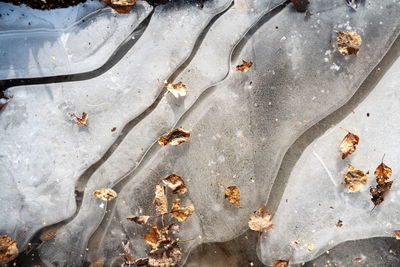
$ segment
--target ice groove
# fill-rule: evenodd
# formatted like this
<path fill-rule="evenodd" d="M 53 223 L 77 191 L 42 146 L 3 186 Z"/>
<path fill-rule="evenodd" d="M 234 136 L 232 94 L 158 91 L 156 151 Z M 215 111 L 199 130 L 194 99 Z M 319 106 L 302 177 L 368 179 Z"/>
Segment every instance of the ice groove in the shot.
<path fill-rule="evenodd" d="M 126 54 L 135 44 L 140 38 L 145 31 L 151 19 L 154 9 L 149 14 L 127 38 L 120 44 L 109 58 L 103 65 L 96 69 L 91 71 L 76 74 L 60 75 L 45 77 L 27 78 L 23 78 L 0 80 L 0 94 L 2 94 L 9 88 L 17 86 L 28 85 L 49 84 L 54 83 L 58 83 L 79 81 L 88 80 L 99 76 L 105 73 L 120 61 Z"/>

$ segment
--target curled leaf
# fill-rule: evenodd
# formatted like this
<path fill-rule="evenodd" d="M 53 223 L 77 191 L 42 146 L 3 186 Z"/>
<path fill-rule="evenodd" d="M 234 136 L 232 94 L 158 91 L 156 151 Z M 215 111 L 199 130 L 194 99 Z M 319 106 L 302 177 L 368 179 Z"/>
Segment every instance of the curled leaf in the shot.
<path fill-rule="evenodd" d="M 378 183 L 378 184 L 382 184 L 387 180 L 389 179 L 392 174 L 392 169 L 386 165 L 382 162 L 376 169 L 374 173 L 375 177 L 376 175 L 376 179 Z"/>
<path fill-rule="evenodd" d="M 372 187 L 370 188 L 370 192 L 372 197 L 371 200 L 374 204 L 376 206 L 382 203 L 384 200 L 385 195 L 390 191 L 393 181 L 387 181 L 390 177 L 392 174 L 392 169 L 386 165 L 382 162 L 376 169 L 374 173 L 376 176 L 376 180 L 377 184 L 376 187 Z"/>
<path fill-rule="evenodd" d="M 285 260 L 278 260 L 274 262 L 274 267 L 288 267 L 289 265 L 289 261 Z"/>
<path fill-rule="evenodd" d="M 180 98 L 178 97 L 184 96 L 186 95 L 188 90 L 186 85 L 181 81 L 177 83 L 168 83 L 166 87 L 169 92 L 173 94 L 175 98 Z"/>
<path fill-rule="evenodd" d="M 309 1 L 307 0 L 291 0 L 291 1 L 295 8 L 298 12 L 304 12 L 306 11 L 309 4 Z"/>
<path fill-rule="evenodd" d="M 172 204 L 171 212 L 171 216 L 175 218 L 180 222 L 185 221 L 187 220 L 189 216 L 191 216 L 194 211 L 194 206 L 192 205 L 184 207 L 181 207 L 181 200 L 179 199 L 175 199 Z"/>
<path fill-rule="evenodd" d="M 175 146 L 185 142 L 189 139 L 190 135 L 190 131 L 187 131 L 182 128 L 177 128 L 168 132 L 164 135 L 160 137 L 159 136 L 158 143 L 163 146 L 170 145 Z"/>
<path fill-rule="evenodd" d="M 14 260 L 17 256 L 19 252 L 19 251 L 17 247 L 16 241 L 7 235 L 0 235 L 0 263 L 3 263 L 8 262 Z"/>
<path fill-rule="evenodd" d="M 150 217 L 151 216 L 128 216 L 127 219 L 134 222 L 138 224 L 146 224 Z"/>
<path fill-rule="evenodd" d="M 347 187 L 350 191 L 356 192 L 360 191 L 361 186 L 366 184 L 367 182 L 367 177 L 365 173 L 357 168 L 350 164 L 347 165 L 348 170 L 345 175 L 344 177 L 344 181 L 342 184 Z"/>
<path fill-rule="evenodd" d="M 372 197 L 371 200 L 374 204 L 376 206 L 381 204 L 384 200 L 385 195 L 390 191 L 393 181 L 389 181 L 389 182 L 378 183 L 376 187 L 372 187 L 370 188 L 370 192 Z"/>
<path fill-rule="evenodd" d="M 156 208 L 156 212 L 159 214 L 165 214 L 168 212 L 168 208 L 167 199 L 165 192 L 165 187 L 160 185 L 156 185 L 155 193 L 155 197 L 153 203 L 155 204 Z"/>
<path fill-rule="evenodd" d="M 400 240 L 400 230 L 395 230 L 394 233 L 397 240 Z"/>
<path fill-rule="evenodd" d="M 119 195 L 113 189 L 109 188 L 101 188 L 97 190 L 92 193 L 97 197 L 101 199 L 106 201 L 110 201 L 117 197 Z"/>
<path fill-rule="evenodd" d="M 225 190 L 225 199 L 229 201 L 231 203 L 237 206 L 238 207 L 240 207 L 240 192 L 237 186 L 228 186 Z"/>
<path fill-rule="evenodd" d="M 262 232 L 266 232 L 272 229 L 273 225 L 272 223 L 271 216 L 263 207 L 261 207 L 251 215 L 249 221 L 248 220 L 248 225 L 251 230 Z"/>
<path fill-rule="evenodd" d="M 166 245 L 162 248 L 156 249 L 151 250 L 149 254 L 149 266 L 165 267 L 170 266 L 175 266 L 182 258 L 182 253 L 180 248 L 176 242 L 172 242 L 172 243 Z"/>
<path fill-rule="evenodd" d="M 179 176 L 175 174 L 172 174 L 163 179 L 164 184 L 170 188 L 174 192 L 172 193 L 177 194 L 181 195 L 187 192 L 187 189 L 185 184 L 182 178 Z"/>
<path fill-rule="evenodd" d="M 237 71 L 242 72 L 247 72 L 251 67 L 253 63 L 252 61 L 248 61 L 242 60 L 243 63 L 241 65 L 237 65 L 236 68 Z"/>
<path fill-rule="evenodd" d="M 81 118 L 77 116 L 73 113 L 70 114 L 71 117 L 75 118 L 76 124 L 80 126 L 87 126 L 88 116 L 89 115 L 85 112 L 82 112 L 82 114 Z"/>
<path fill-rule="evenodd" d="M 129 13 L 134 5 L 136 4 L 136 0 L 101 0 L 106 3 L 118 13 L 123 13 L 121 14 L 128 13 Z"/>
<path fill-rule="evenodd" d="M 343 225 L 343 221 L 339 219 L 337 223 L 336 222 L 336 227 L 342 227 Z"/>
<path fill-rule="evenodd" d="M 344 31 L 335 31 L 336 35 L 337 50 L 338 50 L 340 54 L 344 56 L 347 55 L 358 55 L 359 51 L 359 48 L 355 48 L 361 45 L 362 41 L 361 37 L 358 33 L 350 31 L 342 32 Z"/>
<path fill-rule="evenodd" d="M 171 241 L 170 237 L 168 236 L 168 232 L 171 226 L 171 225 L 159 230 L 156 225 L 150 225 L 149 228 L 149 232 L 143 236 L 143 238 L 147 243 L 149 245 L 154 249 L 158 248 L 160 246 L 164 243 L 170 243 Z"/>
<path fill-rule="evenodd" d="M 344 159 L 349 155 L 353 153 L 356 149 L 357 144 L 358 146 L 359 141 L 359 137 L 356 135 L 350 132 L 343 138 L 343 139 L 341 143 L 340 144 L 340 150 L 342 153 L 342 159 Z"/>

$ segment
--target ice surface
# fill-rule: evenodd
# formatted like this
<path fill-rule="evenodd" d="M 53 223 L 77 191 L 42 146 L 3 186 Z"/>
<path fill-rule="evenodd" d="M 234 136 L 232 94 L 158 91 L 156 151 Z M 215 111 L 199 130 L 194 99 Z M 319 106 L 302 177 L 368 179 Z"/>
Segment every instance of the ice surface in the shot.
<path fill-rule="evenodd" d="M 273 219 L 275 224 L 274 230 L 269 233 L 262 239 L 261 250 L 262 257 L 267 263 L 272 259 L 289 259 L 293 262 L 300 262 L 307 261 L 330 249 L 337 244 L 345 241 L 380 236 L 393 236 L 393 230 L 397 230 L 400 226 L 400 216 L 398 204 L 400 199 L 399 186 L 396 179 L 400 173 L 397 164 L 400 159 L 400 155 L 397 148 L 400 144 L 397 135 L 398 124 L 397 105 L 389 100 L 399 98 L 398 83 L 398 76 L 400 72 L 400 60 L 398 59 L 367 98 L 345 118 L 312 143 L 304 152 L 294 167 L 291 174 L 281 202 Z M 385 153 L 385 164 L 392 167 L 394 181 L 391 191 L 380 206 L 375 207 L 370 199 L 369 187 L 377 185 L 373 173 L 375 169 L 379 164 Z M 347 189 L 341 185 L 346 168 L 349 163 L 369 173 L 368 182 L 359 193 L 349 193 Z M 338 151 L 338 145 L 346 133 L 342 128 L 347 129 L 360 136 L 360 143 L 355 153 L 342 161 Z M 339 219 L 343 221 L 343 227 L 335 227 Z M 313 244 L 312 252 L 307 249 L 307 244 Z M 296 239 L 299 244 L 293 244 Z"/>
<path fill-rule="evenodd" d="M 65 9 L 49 10 L 34 10 L 25 6 L 16 6 L 0 2 L 1 22 L 0 33 L 0 79 L 26 78 L 71 74 L 90 71 L 98 68 L 106 62 L 119 46 L 149 14 L 152 9 L 146 2 L 139 1 L 132 13 L 121 15 L 97 2 L 89 2 Z"/>
<path fill-rule="evenodd" d="M 152 200 L 155 185 L 173 171 L 185 179 L 189 191 L 183 198 L 183 204 L 193 203 L 196 210 L 177 235 L 183 240 L 184 258 L 196 246 L 205 242 L 227 241 L 243 233 L 247 228 L 248 216 L 267 201 L 282 158 L 289 146 L 307 129 L 347 101 L 381 59 L 399 34 L 398 3 L 392 1 L 368 2 L 355 12 L 341 1 L 313 1 L 310 8 L 313 15 L 309 18 L 295 11 L 292 5 L 280 5 L 283 1 L 248 0 L 235 2 L 219 0 L 205 2 L 204 9 L 182 2 L 157 7 L 144 33 L 127 54 L 107 72 L 93 79 L 76 82 L 11 88 L 6 93 L 14 97 L 1 113 L 0 172 L 4 185 L 0 190 L 1 199 L 11 204 L 0 207 L 0 212 L 10 219 L 0 222 L 1 231 L 15 237 L 22 248 L 39 228 L 65 220 L 59 224 L 56 238 L 41 245 L 40 257 L 47 265 L 78 266 L 83 262 L 104 258 L 108 267 L 121 264 L 122 242 L 129 240 L 135 257 L 145 256 L 146 248 L 141 236 L 146 229 L 124 219 L 129 215 L 154 215 Z M 357 31 L 363 36 L 363 43 L 359 57 L 342 57 L 335 50 L 333 29 Z M 157 137 L 176 125 L 193 131 L 190 141 L 178 147 L 161 147 L 156 143 Z M 176 99 L 162 89 L 164 80 L 185 82 L 189 89 L 187 97 Z M 238 209 L 223 200 L 224 186 L 237 185 L 242 192 L 242 207 Z M 112 187 L 120 193 L 117 199 L 107 204 L 93 196 L 92 192 L 99 187 Z M 89 127 L 79 127 L 66 115 L 71 112 L 79 114 L 84 111 L 89 114 Z M 248 73 L 235 72 L 235 67 L 242 59 L 253 61 L 254 65 Z M 265 263 L 270 263 L 276 255 L 267 255 L 263 243 L 261 256 Z M 79 200 L 75 205 L 75 189 Z"/>

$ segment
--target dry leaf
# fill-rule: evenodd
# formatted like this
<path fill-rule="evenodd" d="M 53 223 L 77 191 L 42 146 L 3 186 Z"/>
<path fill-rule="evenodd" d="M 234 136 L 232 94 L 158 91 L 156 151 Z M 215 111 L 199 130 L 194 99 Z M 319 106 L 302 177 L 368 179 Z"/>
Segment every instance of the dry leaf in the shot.
<path fill-rule="evenodd" d="M 376 206 L 381 204 L 384 200 L 384 196 L 390 191 L 393 181 L 388 181 L 390 182 L 385 182 L 381 184 L 378 183 L 376 187 L 375 188 L 371 187 L 370 190 L 371 196 L 372 196 L 371 200 L 374 204 Z"/>
<path fill-rule="evenodd" d="M 186 95 L 188 90 L 186 85 L 182 82 L 181 81 L 177 83 L 168 83 L 166 87 L 169 92 L 173 94 L 175 98 L 179 98 L 180 96 L 184 96 Z"/>
<path fill-rule="evenodd" d="M 143 238 L 147 243 L 149 245 L 154 249 L 158 248 L 158 247 L 164 243 L 172 242 L 171 241 L 170 237 L 168 237 L 168 232 L 170 228 L 173 225 L 170 225 L 160 230 L 158 229 L 156 225 L 150 225 L 149 228 L 149 232 L 143 236 Z"/>
<path fill-rule="evenodd" d="M 180 248 L 176 242 L 172 242 L 172 243 L 166 245 L 162 248 L 158 249 L 153 249 L 149 254 L 149 266 L 165 267 L 174 266 L 182 259 L 182 253 Z"/>
<path fill-rule="evenodd" d="M 17 256 L 19 252 L 18 248 L 17 247 L 16 241 L 14 240 L 10 237 L 6 235 L 0 235 L 0 263 L 3 263 L 8 262 L 14 260 Z"/>
<path fill-rule="evenodd" d="M 355 258 L 354 257 L 353 261 L 359 263 L 363 261 L 363 259 L 359 257 Z"/>
<path fill-rule="evenodd" d="M 236 68 L 237 71 L 243 72 L 247 72 L 251 67 L 253 63 L 251 62 L 253 61 L 248 61 L 242 60 L 243 63 L 241 65 L 237 65 Z"/>
<path fill-rule="evenodd" d="M 159 138 L 158 141 L 159 144 L 165 146 L 169 144 L 170 145 L 175 146 L 185 142 L 189 139 L 191 133 L 189 132 L 191 131 L 187 131 L 182 128 L 177 128 L 170 131 L 169 131 L 164 135 Z"/>
<path fill-rule="evenodd" d="M 106 3 L 117 12 L 120 13 L 129 13 L 134 5 L 136 4 L 136 0 L 101 0 Z"/>
<path fill-rule="evenodd" d="M 271 216 L 264 208 L 260 208 L 252 214 L 248 222 L 248 225 L 251 230 L 262 232 L 266 232 L 272 229 L 273 223 L 272 225 Z"/>
<path fill-rule="evenodd" d="M 160 185 L 156 185 L 155 193 L 155 197 L 153 203 L 155 204 L 156 208 L 156 213 L 160 214 L 164 214 L 168 213 L 168 209 L 167 198 L 165 192 L 165 187 Z"/>
<path fill-rule="evenodd" d="M 185 184 L 182 178 L 179 176 L 175 174 L 172 174 L 167 177 L 163 179 L 164 184 L 165 184 L 172 190 L 174 194 L 178 194 L 181 195 L 187 192 L 187 189 Z"/>
<path fill-rule="evenodd" d="M 350 164 L 347 165 L 348 170 L 344 177 L 344 181 L 342 184 L 346 186 L 350 191 L 356 192 L 360 191 L 361 186 L 366 184 L 367 182 L 367 177 L 365 173 Z"/>
<path fill-rule="evenodd" d="M 128 220 L 133 221 L 138 224 L 146 224 L 150 217 L 151 216 L 131 216 L 127 217 Z"/>
<path fill-rule="evenodd" d="M 392 174 L 392 169 L 386 165 L 382 162 L 376 169 L 374 173 L 375 177 L 376 175 L 376 179 L 378 183 L 378 184 L 382 184 L 387 180 L 389 179 Z"/>
<path fill-rule="evenodd" d="M 359 137 L 356 135 L 350 132 L 343 138 L 343 139 L 341 143 L 340 144 L 340 150 L 342 153 L 342 159 L 344 159 L 349 155 L 353 153 L 356 149 L 357 144 L 358 146 L 359 141 Z"/>
<path fill-rule="evenodd" d="M 289 265 L 289 261 L 285 260 L 278 260 L 274 262 L 274 267 L 288 267 Z"/>
<path fill-rule="evenodd" d="M 337 223 L 336 222 L 336 227 L 342 227 L 343 225 L 343 221 L 339 219 Z"/>
<path fill-rule="evenodd" d="M 76 124 L 80 126 L 87 126 L 88 116 L 89 115 L 85 112 L 82 112 L 82 114 L 81 118 L 78 117 L 73 113 L 70 114 L 71 117 L 75 118 Z"/>
<path fill-rule="evenodd" d="M 400 240 L 400 230 L 395 230 L 394 233 L 397 240 Z"/>
<path fill-rule="evenodd" d="M 187 220 L 189 216 L 191 216 L 194 211 L 194 206 L 192 205 L 184 207 L 181 207 L 181 200 L 179 199 L 175 199 L 172 204 L 171 212 L 171 216 L 175 218 L 180 222 L 185 221 Z"/>
<path fill-rule="evenodd" d="M 387 182 L 387 181 L 390 177 L 392 174 L 392 169 L 386 165 L 382 162 L 376 169 L 374 173 L 376 176 L 377 187 L 372 187 L 370 188 L 370 192 L 372 197 L 371 200 L 374 204 L 376 206 L 380 204 L 384 201 L 384 197 L 388 191 L 390 191 L 393 181 L 391 181 Z"/>
<path fill-rule="evenodd" d="M 48 241 L 54 239 L 56 235 L 56 230 L 52 229 L 47 229 L 49 230 L 42 230 L 42 231 L 39 238 L 40 238 L 41 241 Z"/>
<path fill-rule="evenodd" d="M 231 203 L 237 206 L 238 207 L 240 207 L 240 192 L 238 188 L 239 187 L 233 186 L 228 186 L 225 190 L 225 199 L 227 200 Z"/>
<path fill-rule="evenodd" d="M 341 31 L 335 31 L 337 40 L 336 41 L 337 45 L 337 49 L 340 53 L 342 55 L 350 55 L 355 54 L 353 55 L 358 55 L 359 51 L 359 48 L 355 48 L 361 45 L 362 41 L 361 37 L 358 33 L 349 31 L 345 32 Z"/>
<path fill-rule="evenodd" d="M 306 11 L 309 4 L 309 1 L 307 0 L 291 0 L 291 1 L 295 8 L 298 12 L 304 12 Z"/>
<path fill-rule="evenodd" d="M 118 195 L 113 189 L 109 188 L 101 188 L 97 190 L 92 193 L 97 197 L 101 199 L 106 201 L 110 201 L 117 197 Z"/>

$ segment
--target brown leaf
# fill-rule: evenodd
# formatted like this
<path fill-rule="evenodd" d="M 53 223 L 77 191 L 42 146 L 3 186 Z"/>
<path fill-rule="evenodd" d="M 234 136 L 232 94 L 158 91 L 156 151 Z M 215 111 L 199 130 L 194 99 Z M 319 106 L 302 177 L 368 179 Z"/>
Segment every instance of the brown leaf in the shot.
<path fill-rule="evenodd" d="M 390 182 L 384 182 L 380 184 L 378 183 L 376 187 L 375 188 L 373 187 L 370 188 L 370 192 L 372 197 L 371 200 L 374 204 L 376 206 L 381 204 L 384 200 L 385 195 L 390 191 L 393 181 L 388 181 Z"/>
<path fill-rule="evenodd" d="M 186 96 L 188 90 L 186 85 L 182 82 L 181 81 L 177 83 L 169 83 L 166 85 L 166 89 L 171 93 L 172 93 L 175 98 L 179 98 L 181 96 Z"/>
<path fill-rule="evenodd" d="M 144 239 L 147 243 L 149 245 L 154 249 L 158 248 L 161 244 L 166 243 L 170 243 L 171 241 L 170 237 L 168 236 L 168 232 L 170 228 L 172 225 L 170 225 L 160 230 L 158 229 L 156 225 L 150 225 L 149 228 L 149 232 L 143 236 Z"/>
<path fill-rule="evenodd" d="M 101 199 L 106 201 L 110 201 L 117 197 L 118 195 L 113 189 L 109 188 L 101 188 L 97 190 L 92 193 L 97 197 Z"/>
<path fill-rule="evenodd" d="M 358 258 L 354 258 L 353 261 L 359 263 L 363 261 L 364 260 L 360 257 L 356 257 Z"/>
<path fill-rule="evenodd" d="M 156 208 L 156 213 L 160 214 L 164 214 L 168 213 L 168 209 L 167 198 L 165 192 L 166 188 L 164 187 L 166 186 L 156 185 L 155 193 L 155 197 L 153 203 L 155 204 Z"/>
<path fill-rule="evenodd" d="M 189 132 L 191 131 L 187 131 L 182 128 L 177 128 L 170 131 L 169 131 L 164 135 L 159 138 L 158 141 L 159 144 L 164 146 L 169 145 L 175 146 L 185 142 L 188 141 L 189 138 L 191 133 Z"/>
<path fill-rule="evenodd" d="M 261 207 L 251 215 L 249 221 L 248 220 L 248 225 L 251 230 L 262 232 L 266 232 L 272 229 L 273 225 L 271 219 L 271 215 L 262 207 Z"/>
<path fill-rule="evenodd" d="M 3 263 L 8 262 L 14 260 L 17 256 L 19 252 L 19 251 L 17 247 L 16 241 L 7 235 L 0 235 L 0 263 Z"/>
<path fill-rule="evenodd" d="M 375 177 L 376 175 L 376 181 L 379 183 L 377 184 L 382 184 L 387 180 L 389 179 L 392 174 L 392 169 L 386 165 L 382 162 L 376 169 L 374 173 Z"/>
<path fill-rule="evenodd" d="M 238 207 L 240 207 L 240 192 L 237 186 L 228 186 L 225 190 L 225 199 L 229 201 L 231 203 L 237 206 Z"/>
<path fill-rule="evenodd" d="M 171 216 L 175 218 L 180 222 L 185 221 L 187 220 L 189 216 L 191 216 L 194 211 L 194 206 L 192 205 L 184 207 L 181 207 L 181 200 L 179 199 L 175 199 L 172 204 L 171 212 Z"/>
<path fill-rule="evenodd" d="M 165 184 L 172 190 L 174 194 L 178 194 L 181 195 L 186 193 L 187 191 L 186 185 L 181 177 L 175 174 L 172 174 L 163 179 L 164 184 Z"/>
<path fill-rule="evenodd" d="M 248 61 L 242 60 L 243 63 L 241 65 L 237 65 L 236 68 L 237 71 L 242 72 L 246 72 L 251 68 L 253 63 L 252 61 Z"/>
<path fill-rule="evenodd" d="M 347 187 L 350 191 L 356 192 L 360 191 L 361 186 L 366 184 L 367 182 L 367 177 L 365 173 L 350 164 L 347 165 L 348 170 L 344 177 L 344 181 L 342 184 Z"/>
<path fill-rule="evenodd" d="M 127 219 L 131 221 L 133 221 L 138 224 L 146 224 L 148 220 L 151 217 L 149 216 L 128 216 Z"/>
<path fill-rule="evenodd" d="M 289 261 L 285 260 L 278 260 L 274 262 L 274 267 L 288 267 L 289 265 Z"/>
<path fill-rule="evenodd" d="M 337 223 L 336 222 L 336 227 L 342 227 L 343 225 L 343 221 L 339 219 Z"/>
<path fill-rule="evenodd" d="M 345 32 L 341 31 L 337 31 L 335 30 L 337 40 L 336 41 L 337 45 L 337 49 L 341 55 L 345 56 L 346 55 L 358 55 L 359 51 L 359 48 L 354 47 L 356 46 L 360 46 L 362 42 L 361 36 L 358 33 L 350 31 Z"/>
<path fill-rule="evenodd" d="M 397 240 L 400 240 L 400 230 L 395 230 L 394 233 Z"/>
<path fill-rule="evenodd" d="M 70 114 L 71 117 L 75 118 L 76 124 L 80 126 L 87 126 L 88 116 L 89 115 L 85 112 L 82 112 L 82 114 L 81 118 L 78 117 L 73 113 Z"/>
<path fill-rule="evenodd" d="M 309 4 L 309 1 L 307 0 L 291 0 L 291 1 L 295 8 L 298 12 L 304 12 L 306 11 Z"/>
<path fill-rule="evenodd" d="M 45 230 L 42 230 L 40 236 L 40 240 L 43 241 L 48 241 L 54 239 L 56 235 L 56 230 L 54 229 L 49 229 Z"/>
<path fill-rule="evenodd" d="M 124 14 L 125 13 L 129 13 L 134 5 L 136 4 L 136 0 L 101 0 L 104 2 L 116 11 L 116 12 Z"/>
<path fill-rule="evenodd" d="M 376 206 L 382 203 L 384 200 L 385 195 L 390 191 L 393 181 L 387 181 L 390 177 L 392 174 L 392 169 L 386 165 L 382 162 L 376 169 L 374 173 L 376 176 L 377 187 L 372 187 L 370 188 L 370 192 L 372 197 L 371 200 L 374 204 Z"/>
<path fill-rule="evenodd" d="M 344 159 L 349 155 L 353 153 L 356 149 L 357 144 L 358 146 L 359 141 L 359 137 L 356 135 L 350 132 L 344 137 L 344 138 L 340 144 L 340 150 L 342 153 L 342 159 Z"/>
<path fill-rule="evenodd" d="M 154 249 L 150 251 L 149 256 L 149 266 L 165 267 L 174 266 L 182 259 L 182 253 L 180 248 L 176 242 L 172 242 L 171 244 L 168 244 L 162 248 L 158 249 Z"/>

